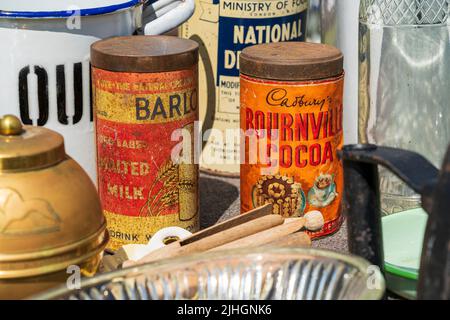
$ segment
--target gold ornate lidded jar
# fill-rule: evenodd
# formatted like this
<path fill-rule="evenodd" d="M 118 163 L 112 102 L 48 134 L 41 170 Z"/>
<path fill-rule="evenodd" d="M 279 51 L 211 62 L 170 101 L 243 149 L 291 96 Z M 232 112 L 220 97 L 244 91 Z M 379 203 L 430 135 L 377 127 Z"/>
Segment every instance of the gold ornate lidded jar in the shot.
<path fill-rule="evenodd" d="M 76 162 L 65 154 L 64 141 L 62 136 L 45 128 L 28 126 L 23 126 L 15 116 L 4 116 L 0 121 L 0 299 L 12 299 L 23 298 L 61 283 L 65 283 L 69 276 L 78 273 L 85 276 L 93 275 L 97 268 L 108 240 L 105 221 L 96 190 L 88 176 Z M 70 269 L 71 274 L 67 270 L 68 266 L 75 266 Z"/>

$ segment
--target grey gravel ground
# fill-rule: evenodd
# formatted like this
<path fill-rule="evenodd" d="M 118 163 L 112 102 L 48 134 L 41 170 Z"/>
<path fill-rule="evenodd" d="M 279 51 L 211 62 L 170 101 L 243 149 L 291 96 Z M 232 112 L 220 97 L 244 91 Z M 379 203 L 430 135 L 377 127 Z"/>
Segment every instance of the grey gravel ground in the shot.
<path fill-rule="evenodd" d="M 220 177 L 202 173 L 200 179 L 200 196 L 201 218 L 202 228 L 208 227 L 216 223 L 224 221 L 237 215 L 240 213 L 239 183 L 239 179 Z M 340 231 L 333 235 L 313 242 L 313 247 L 327 249 L 342 252 L 348 252 L 346 233 L 346 225 L 344 224 Z"/>

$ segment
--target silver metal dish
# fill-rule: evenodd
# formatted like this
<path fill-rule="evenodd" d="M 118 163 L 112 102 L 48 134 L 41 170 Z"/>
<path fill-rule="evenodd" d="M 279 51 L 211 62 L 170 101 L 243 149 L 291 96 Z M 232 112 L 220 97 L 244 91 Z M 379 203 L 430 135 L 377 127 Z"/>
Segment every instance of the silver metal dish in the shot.
<path fill-rule="evenodd" d="M 32 298 L 39 299 L 106 300 L 239 300 L 335 300 L 339 299 L 350 300 L 360 299 L 365 300 L 373 300 L 382 298 L 385 288 L 385 282 L 379 270 L 371 268 L 368 262 L 360 258 L 321 250 L 307 249 L 261 248 L 207 253 L 169 260 L 116 271 L 81 281 L 81 290 L 69 290 L 64 286 Z"/>

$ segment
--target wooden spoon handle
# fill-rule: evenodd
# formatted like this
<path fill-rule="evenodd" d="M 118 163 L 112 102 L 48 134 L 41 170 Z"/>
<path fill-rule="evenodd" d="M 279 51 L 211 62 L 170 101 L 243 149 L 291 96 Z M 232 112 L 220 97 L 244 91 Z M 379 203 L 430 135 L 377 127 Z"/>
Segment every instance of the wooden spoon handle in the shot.
<path fill-rule="evenodd" d="M 181 246 L 187 245 L 195 242 L 212 235 L 237 226 L 259 218 L 266 216 L 271 215 L 273 211 L 273 206 L 270 204 L 268 204 L 250 211 L 246 213 L 220 223 L 200 231 L 194 234 L 186 239 L 181 241 Z"/>
<path fill-rule="evenodd" d="M 241 238 L 235 241 L 227 243 L 221 246 L 213 247 L 212 251 L 240 248 L 259 246 L 281 239 L 286 236 L 303 229 L 305 221 L 303 218 L 299 218 L 291 221 L 291 222 L 280 225 L 267 230 L 262 231 L 258 233 L 252 234 L 244 238 Z"/>
<path fill-rule="evenodd" d="M 242 224 L 201 239 L 188 245 L 182 246 L 179 242 L 173 243 L 165 247 L 150 253 L 149 255 L 138 261 L 139 264 L 153 261 L 163 259 L 194 253 L 206 251 L 222 245 L 248 236 L 283 224 L 284 220 L 280 215 L 268 215 Z"/>
<path fill-rule="evenodd" d="M 267 246 L 276 247 L 293 247 L 291 248 L 300 247 L 307 247 L 311 246 L 311 240 L 307 233 L 303 232 L 298 232 L 289 235 L 283 238 L 267 244 Z"/>

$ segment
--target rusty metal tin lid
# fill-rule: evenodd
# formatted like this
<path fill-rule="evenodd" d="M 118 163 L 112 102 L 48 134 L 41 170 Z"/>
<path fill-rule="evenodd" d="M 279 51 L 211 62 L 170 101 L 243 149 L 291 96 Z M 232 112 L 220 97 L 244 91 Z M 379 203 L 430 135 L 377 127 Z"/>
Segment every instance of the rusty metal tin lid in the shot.
<path fill-rule="evenodd" d="M 91 62 L 94 67 L 110 71 L 121 72 L 148 73 L 176 71 L 189 69 L 198 62 L 198 44 L 194 41 L 171 36 L 126 36 L 124 37 L 116 37 L 98 41 L 91 46 Z"/>
<path fill-rule="evenodd" d="M 276 80 L 297 81 L 317 80 L 335 77 L 343 74 L 343 56 L 340 50 L 330 45 L 300 42 L 281 42 L 277 43 L 264 44 L 248 47 L 243 50 L 240 56 L 240 70 L 242 74 L 259 78 Z"/>
<path fill-rule="evenodd" d="M 10 115 L 6 115 L 0 119 L 0 171 L 19 171 L 34 170 L 52 166 L 64 160 L 66 156 L 63 137 L 57 133 L 41 127 L 23 126 L 17 117 Z"/>

